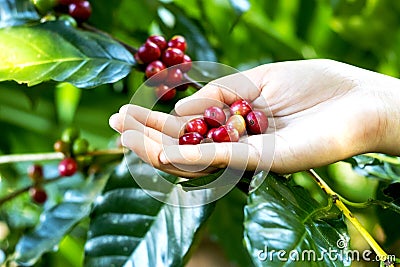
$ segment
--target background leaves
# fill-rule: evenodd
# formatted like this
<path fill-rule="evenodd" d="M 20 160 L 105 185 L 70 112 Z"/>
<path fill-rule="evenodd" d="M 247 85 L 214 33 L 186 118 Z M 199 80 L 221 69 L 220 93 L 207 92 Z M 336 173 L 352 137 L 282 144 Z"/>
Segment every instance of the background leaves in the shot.
<path fill-rule="evenodd" d="M 32 3 L 28 0 L 17 0 L 19 1 L 11 0 L 0 0 L 0 5 L 1 9 L 0 16 L 0 29 L 9 26 L 14 26 L 36 21 L 40 18 L 39 14 L 36 12 L 35 8 Z"/>
<path fill-rule="evenodd" d="M 275 175 L 269 174 L 262 185 L 254 192 L 250 194 L 245 210 L 245 239 L 247 248 L 256 266 L 303 266 L 307 260 L 307 266 L 350 266 L 350 260 L 343 258 L 343 248 L 337 246 L 339 240 L 348 241 L 347 229 L 343 219 L 340 214 L 327 216 L 330 207 L 326 207 L 313 200 L 307 191 L 283 178 Z M 299 260 L 290 256 L 293 251 L 298 251 Z M 301 258 L 304 252 L 316 253 L 312 256 Z M 334 250 L 335 257 L 330 256 L 326 253 L 329 249 Z M 280 250 L 286 251 L 284 255 L 277 255 Z M 280 260 L 279 257 L 283 257 L 288 260 Z"/>
<path fill-rule="evenodd" d="M 163 203 L 151 197 L 136 184 L 125 164 L 123 162 L 112 175 L 103 193 L 102 198 L 97 201 L 91 216 L 91 224 L 89 229 L 88 240 L 85 246 L 86 257 L 85 266 L 169 266 L 182 266 L 186 261 L 187 254 L 199 229 L 212 212 L 214 204 L 210 204 L 198 207 L 183 207 L 191 203 L 191 194 L 181 194 L 174 188 L 162 188 L 160 192 L 151 192 L 157 195 L 159 199 L 168 199 L 173 198 L 184 206 L 179 206 Z M 127 164 L 132 172 L 144 179 L 152 180 L 156 184 L 158 179 L 166 179 L 174 182 L 175 177 L 158 172 L 143 162 L 136 155 L 130 154 Z M 208 192 L 204 191 L 204 198 Z"/>
<path fill-rule="evenodd" d="M 15 259 L 19 264 L 31 266 L 45 253 L 51 251 L 58 246 L 60 242 L 72 229 L 79 222 L 89 215 L 93 201 L 102 190 L 109 176 L 109 173 L 101 173 L 82 183 L 81 189 L 70 190 L 65 193 L 63 201 L 59 204 L 55 205 L 41 214 L 40 222 L 33 231 L 21 237 L 16 247 L 15 255 Z"/>

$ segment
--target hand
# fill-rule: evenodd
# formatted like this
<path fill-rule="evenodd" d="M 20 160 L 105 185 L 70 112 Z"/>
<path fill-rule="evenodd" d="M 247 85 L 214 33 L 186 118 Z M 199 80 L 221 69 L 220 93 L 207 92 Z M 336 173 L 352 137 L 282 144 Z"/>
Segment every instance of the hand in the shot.
<path fill-rule="evenodd" d="M 264 65 L 241 73 L 228 76 L 215 80 L 193 95 L 178 102 L 175 108 L 177 116 L 151 111 L 137 106 L 129 105 L 122 107 L 119 113 L 110 117 L 110 125 L 122 134 L 122 143 L 137 153 L 140 157 L 154 166 L 167 172 L 186 177 L 202 176 L 218 169 L 229 166 L 240 169 L 255 170 L 270 170 L 281 173 L 290 173 L 324 165 L 358 154 L 375 150 L 384 150 L 383 142 L 376 136 L 383 136 L 387 131 L 381 124 L 387 121 L 385 112 L 387 109 L 385 99 L 377 98 L 379 83 L 387 85 L 399 82 L 395 79 L 331 60 L 305 60 Z M 230 104 L 241 97 L 251 102 L 255 109 L 264 110 L 271 118 L 271 127 L 265 134 L 246 137 L 238 143 L 216 143 L 193 146 L 177 146 L 177 140 L 186 121 L 192 116 L 200 115 L 208 106 Z"/>

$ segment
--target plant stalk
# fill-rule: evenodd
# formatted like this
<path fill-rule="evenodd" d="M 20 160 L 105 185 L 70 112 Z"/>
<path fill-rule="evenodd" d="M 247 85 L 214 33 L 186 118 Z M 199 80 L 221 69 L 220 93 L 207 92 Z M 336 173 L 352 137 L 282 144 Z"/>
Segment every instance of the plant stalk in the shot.
<path fill-rule="evenodd" d="M 6 155 L 0 156 L 0 164 L 5 164 L 21 162 L 30 162 L 44 161 L 61 160 L 66 157 L 63 153 L 59 152 L 50 152 L 48 153 L 42 153 L 24 154 L 20 154 Z M 124 148 L 120 148 L 116 149 L 98 150 L 97 150 L 89 152 L 83 156 L 94 156 L 111 155 L 115 155 L 124 154 L 125 150 Z"/>
<path fill-rule="evenodd" d="M 387 266 L 394 267 L 394 262 L 388 262 L 389 260 L 388 254 L 384 251 L 367 230 L 363 227 L 359 221 L 352 213 L 342 201 L 339 197 L 336 192 L 334 192 L 322 178 L 312 169 L 306 172 L 313 177 L 313 178 L 325 193 L 332 197 L 334 203 L 345 216 L 354 226 L 367 242 L 381 260 Z"/>

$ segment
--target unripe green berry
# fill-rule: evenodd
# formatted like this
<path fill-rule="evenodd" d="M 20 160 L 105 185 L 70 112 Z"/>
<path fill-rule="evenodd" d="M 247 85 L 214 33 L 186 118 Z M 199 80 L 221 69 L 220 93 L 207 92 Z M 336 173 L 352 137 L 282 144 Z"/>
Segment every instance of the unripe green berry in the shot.
<path fill-rule="evenodd" d="M 71 16 L 69 15 L 64 14 L 59 16 L 59 20 L 63 21 L 67 26 L 77 27 L 78 25 L 77 21 Z"/>
<path fill-rule="evenodd" d="M 35 7 L 41 14 L 45 14 L 51 10 L 56 6 L 58 1 L 56 0 L 31 0 Z"/>
<path fill-rule="evenodd" d="M 83 138 L 79 138 L 74 141 L 72 149 L 73 155 L 79 155 L 86 154 L 88 151 L 89 144 L 87 140 Z"/>
<path fill-rule="evenodd" d="M 72 144 L 78 137 L 79 139 L 80 133 L 79 129 L 72 127 L 65 129 L 62 134 L 61 139 L 61 140 L 65 142 L 70 143 Z"/>

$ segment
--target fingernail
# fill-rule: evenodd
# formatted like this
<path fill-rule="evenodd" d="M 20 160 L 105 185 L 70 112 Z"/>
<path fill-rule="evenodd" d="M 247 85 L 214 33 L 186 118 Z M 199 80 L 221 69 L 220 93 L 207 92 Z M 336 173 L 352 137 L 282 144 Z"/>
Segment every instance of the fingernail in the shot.
<path fill-rule="evenodd" d="M 166 156 L 164 152 L 161 152 L 159 158 L 160 162 L 163 164 L 168 164 L 168 162 Z"/>

